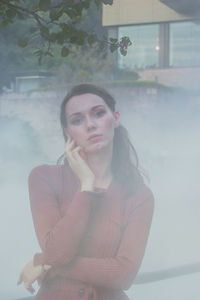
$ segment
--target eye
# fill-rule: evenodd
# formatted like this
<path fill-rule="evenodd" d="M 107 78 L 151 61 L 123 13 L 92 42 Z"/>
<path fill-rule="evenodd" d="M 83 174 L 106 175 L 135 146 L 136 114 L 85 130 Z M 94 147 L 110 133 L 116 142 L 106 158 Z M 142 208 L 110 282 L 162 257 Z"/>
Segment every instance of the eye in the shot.
<path fill-rule="evenodd" d="M 99 117 L 100 117 L 105 114 L 105 111 L 104 110 L 100 110 L 96 112 L 96 116 Z"/>
<path fill-rule="evenodd" d="M 74 119 L 70 120 L 70 124 L 75 125 L 80 125 L 81 123 L 81 119 L 79 118 Z"/>

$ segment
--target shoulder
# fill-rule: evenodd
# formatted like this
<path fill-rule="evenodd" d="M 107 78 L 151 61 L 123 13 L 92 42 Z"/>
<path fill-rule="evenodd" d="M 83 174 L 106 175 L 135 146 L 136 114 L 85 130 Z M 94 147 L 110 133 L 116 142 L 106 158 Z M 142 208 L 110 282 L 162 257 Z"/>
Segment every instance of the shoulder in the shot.
<path fill-rule="evenodd" d="M 128 200 L 129 206 L 129 211 L 133 211 L 134 210 L 138 207 L 142 206 L 146 206 L 151 207 L 152 211 L 154 208 L 154 196 L 151 190 L 148 186 L 143 183 L 137 190 L 135 194 L 130 196 L 129 196 Z"/>
<path fill-rule="evenodd" d="M 63 173 L 66 172 L 66 166 L 62 165 L 50 165 L 44 164 L 46 165 L 40 165 L 33 168 L 30 173 L 28 179 L 29 183 L 31 183 L 35 181 L 43 181 L 52 182 L 52 183 L 60 179 L 61 178 Z"/>
<path fill-rule="evenodd" d="M 149 187 L 145 184 L 143 183 L 138 189 L 135 196 L 136 197 L 142 200 L 142 201 L 145 200 L 151 199 L 152 201 L 154 198 L 153 193 Z"/>
<path fill-rule="evenodd" d="M 43 164 L 45 165 L 40 165 L 33 168 L 30 173 L 29 176 L 29 178 L 40 175 L 45 175 L 50 174 L 48 175 L 55 173 L 57 173 L 62 166 L 60 165 L 51 165 Z"/>

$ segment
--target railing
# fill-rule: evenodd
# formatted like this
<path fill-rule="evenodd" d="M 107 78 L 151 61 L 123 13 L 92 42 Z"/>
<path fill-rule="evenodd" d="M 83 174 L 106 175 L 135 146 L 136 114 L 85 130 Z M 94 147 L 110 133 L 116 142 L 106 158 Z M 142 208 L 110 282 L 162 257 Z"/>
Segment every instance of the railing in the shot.
<path fill-rule="evenodd" d="M 137 276 L 134 282 L 136 284 L 142 284 L 149 283 L 162 280 L 169 279 L 175 277 L 177 277 L 187 275 L 194 273 L 200 272 L 200 262 L 199 262 L 188 265 L 185 265 L 167 269 L 158 271 L 142 273 Z"/>

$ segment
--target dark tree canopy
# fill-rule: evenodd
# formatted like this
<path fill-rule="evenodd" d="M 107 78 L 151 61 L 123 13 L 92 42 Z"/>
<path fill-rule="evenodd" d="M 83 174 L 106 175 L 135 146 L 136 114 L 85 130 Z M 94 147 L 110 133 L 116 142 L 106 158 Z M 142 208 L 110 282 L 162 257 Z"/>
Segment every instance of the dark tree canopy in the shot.
<path fill-rule="evenodd" d="M 18 45 L 25 48 L 28 45 L 35 49 L 35 53 L 39 58 L 39 62 L 43 56 L 52 56 L 52 47 L 56 45 L 60 47 L 60 52 L 63 57 L 68 56 L 71 50 L 71 45 L 77 45 L 81 46 L 98 44 L 99 49 L 105 49 L 109 47 L 110 51 L 113 52 L 119 48 L 121 55 L 126 55 L 128 46 L 132 45 L 129 38 L 125 36 L 120 40 L 111 37 L 108 41 L 107 35 L 101 36 L 96 32 L 94 28 L 84 28 L 83 23 L 89 9 L 93 6 L 100 10 L 102 8 L 102 4 L 109 5 L 113 5 L 113 0 L 31 0 L 0 0 L 0 26 L 3 27 L 14 24 L 17 21 L 24 22 L 29 25 L 22 36 L 18 40 Z"/>

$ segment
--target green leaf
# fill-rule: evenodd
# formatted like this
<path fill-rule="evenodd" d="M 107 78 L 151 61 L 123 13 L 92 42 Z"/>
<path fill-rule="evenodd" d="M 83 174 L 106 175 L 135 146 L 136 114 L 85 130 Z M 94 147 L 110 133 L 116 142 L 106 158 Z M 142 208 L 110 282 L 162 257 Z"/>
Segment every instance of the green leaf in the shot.
<path fill-rule="evenodd" d="M 33 53 L 37 56 L 41 56 L 43 52 L 42 50 L 37 50 Z"/>
<path fill-rule="evenodd" d="M 22 47 L 20 48 L 25 48 L 28 44 L 28 38 L 23 38 L 25 39 L 19 39 L 18 42 L 18 46 Z"/>
<path fill-rule="evenodd" d="M 83 8 L 88 9 L 90 6 L 90 0 L 85 0 L 85 1 L 81 3 Z"/>
<path fill-rule="evenodd" d="M 56 33 L 56 37 L 55 40 L 56 40 L 58 44 L 63 45 L 65 38 L 64 34 L 61 30 L 61 32 Z"/>
<path fill-rule="evenodd" d="M 50 11 L 49 15 L 50 19 L 55 21 L 56 20 L 57 20 L 61 17 L 63 13 L 62 9 L 58 8 L 52 8 Z"/>
<path fill-rule="evenodd" d="M 70 40 L 71 43 L 73 44 L 80 45 L 80 46 L 84 45 L 85 41 L 86 36 L 87 38 L 87 33 L 85 31 L 81 30 L 73 30 L 73 35 L 71 35 Z"/>
<path fill-rule="evenodd" d="M 70 9 L 66 9 L 65 12 L 68 16 L 72 19 L 76 18 L 77 15 L 76 15 L 75 11 Z"/>
<path fill-rule="evenodd" d="M 120 48 L 120 53 L 124 56 L 128 55 L 127 54 L 127 50 L 123 49 L 125 48 Z"/>
<path fill-rule="evenodd" d="M 97 40 L 97 39 L 96 35 L 89 35 L 88 38 L 88 44 L 91 45 Z"/>
<path fill-rule="evenodd" d="M 8 18 L 12 19 L 16 16 L 16 12 L 17 13 L 15 9 L 9 8 L 10 9 L 6 10 L 6 14 Z"/>
<path fill-rule="evenodd" d="M 54 42 L 58 41 L 57 40 L 57 34 L 53 32 L 54 33 L 49 34 L 49 41 Z"/>
<path fill-rule="evenodd" d="M 63 46 L 61 52 L 61 56 L 64 57 L 68 56 L 69 54 L 69 49 L 67 47 Z"/>
<path fill-rule="evenodd" d="M 77 45 L 82 46 L 83 46 L 85 41 L 83 37 L 77 38 L 77 42 L 76 40 Z"/>
<path fill-rule="evenodd" d="M 104 33 L 103 38 L 103 40 L 106 41 L 108 40 L 107 34 L 106 36 Z"/>
<path fill-rule="evenodd" d="M 112 53 L 118 49 L 118 45 L 116 44 L 110 44 L 110 48 L 109 46 L 111 53 Z"/>
<path fill-rule="evenodd" d="M 43 11 L 46 11 L 50 8 L 51 4 L 51 0 L 40 0 L 39 3 L 39 9 Z"/>
<path fill-rule="evenodd" d="M 41 34 L 43 37 L 48 39 L 49 37 L 49 31 L 48 27 L 43 26 L 39 28 L 41 29 L 40 30 Z"/>
<path fill-rule="evenodd" d="M 1 23 L 2 28 L 3 27 L 6 27 L 10 22 L 10 20 L 6 19 L 4 19 Z"/>
<path fill-rule="evenodd" d="M 82 14 L 83 7 L 82 9 L 82 7 L 77 5 L 77 6 L 74 7 L 74 11 L 76 16 L 81 16 Z"/>
<path fill-rule="evenodd" d="M 24 20 L 24 16 L 21 12 L 17 11 L 17 15 L 20 20 Z"/>
<path fill-rule="evenodd" d="M 132 42 L 131 42 L 129 37 L 125 36 L 121 38 L 121 42 L 123 43 L 123 46 L 127 46 L 127 47 L 132 45 Z"/>
<path fill-rule="evenodd" d="M 115 38 L 110 38 L 110 42 L 113 43 L 117 43 L 118 40 Z"/>
<path fill-rule="evenodd" d="M 99 43 L 99 49 L 103 50 L 105 47 L 105 41 L 104 43 L 103 41 Z"/>

